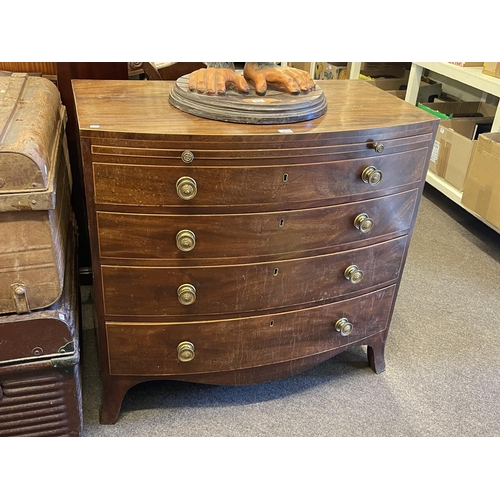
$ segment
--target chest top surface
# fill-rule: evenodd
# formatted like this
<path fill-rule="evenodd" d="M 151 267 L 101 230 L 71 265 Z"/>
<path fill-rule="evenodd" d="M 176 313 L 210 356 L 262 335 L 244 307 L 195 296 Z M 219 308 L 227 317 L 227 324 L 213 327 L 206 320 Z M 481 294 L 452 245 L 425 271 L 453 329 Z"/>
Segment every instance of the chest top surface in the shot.
<path fill-rule="evenodd" d="M 437 119 L 412 105 L 364 81 L 356 80 L 322 81 L 318 82 L 325 95 L 328 105 L 327 112 L 322 116 L 312 120 L 290 124 L 274 125 L 237 124 L 200 118 L 178 110 L 169 103 L 168 97 L 174 82 L 164 81 L 74 80 L 73 86 L 80 133 L 82 137 L 115 137 L 122 134 L 148 137 L 169 135 L 182 137 L 191 136 L 269 136 L 327 134 L 347 135 L 390 128 L 398 129 L 398 135 L 403 136 L 432 132 Z M 224 99 L 215 95 L 213 99 Z"/>

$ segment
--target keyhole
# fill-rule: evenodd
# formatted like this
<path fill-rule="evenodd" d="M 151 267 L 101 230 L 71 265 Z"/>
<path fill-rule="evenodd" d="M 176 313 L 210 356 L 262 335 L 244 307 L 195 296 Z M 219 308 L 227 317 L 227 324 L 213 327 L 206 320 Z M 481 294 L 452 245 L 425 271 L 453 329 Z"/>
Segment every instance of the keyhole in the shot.
<path fill-rule="evenodd" d="M 283 227 L 284 225 L 284 221 L 282 218 L 279 223 L 279 227 Z"/>
<path fill-rule="evenodd" d="M 273 327 L 274 326 L 274 322 L 273 319 L 270 323 L 270 327 Z"/>
<path fill-rule="evenodd" d="M 288 180 L 288 174 L 286 173 L 284 174 L 283 175 L 283 182 L 287 182 Z"/>
<path fill-rule="evenodd" d="M 278 275 L 279 269 L 277 268 L 275 268 L 273 274 L 275 276 L 277 276 Z"/>

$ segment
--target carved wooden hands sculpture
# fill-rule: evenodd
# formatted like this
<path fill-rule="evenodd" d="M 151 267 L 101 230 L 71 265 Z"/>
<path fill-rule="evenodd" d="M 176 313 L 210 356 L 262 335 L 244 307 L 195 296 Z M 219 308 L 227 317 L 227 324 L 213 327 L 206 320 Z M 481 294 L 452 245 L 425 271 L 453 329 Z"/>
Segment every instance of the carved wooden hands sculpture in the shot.
<path fill-rule="evenodd" d="M 311 91 L 316 86 L 308 72 L 290 67 L 282 67 L 272 63 L 251 63 L 247 62 L 244 67 L 243 76 L 236 73 L 233 63 L 207 63 L 207 68 L 197 70 L 190 74 L 189 83 L 189 89 L 200 93 L 224 95 L 228 88 L 234 88 L 241 92 L 248 93 L 250 89 L 247 80 L 252 82 L 258 95 L 265 95 L 268 84 L 281 91 L 294 94 Z"/>

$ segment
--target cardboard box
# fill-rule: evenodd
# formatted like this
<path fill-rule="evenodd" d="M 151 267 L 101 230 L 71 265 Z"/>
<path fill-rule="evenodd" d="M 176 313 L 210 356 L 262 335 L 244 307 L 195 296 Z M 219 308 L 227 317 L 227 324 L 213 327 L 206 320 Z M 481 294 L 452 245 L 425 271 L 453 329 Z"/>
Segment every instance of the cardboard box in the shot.
<path fill-rule="evenodd" d="M 425 106 L 444 114 L 454 116 L 450 119 L 441 119 L 441 124 L 454 130 L 470 139 L 477 138 L 479 125 L 487 125 L 492 124 L 496 111 L 496 106 L 480 101 L 459 101 L 455 102 L 437 103 L 439 102 L 430 103 L 424 103 Z M 486 132 L 483 128 L 479 133 Z"/>
<path fill-rule="evenodd" d="M 376 78 L 368 82 L 402 99 L 404 99 L 406 95 L 406 91 L 408 84 L 408 79 L 409 73 L 407 72 L 403 78 Z M 420 84 L 419 92 L 417 98 L 417 102 L 421 102 L 426 103 L 441 95 L 442 85 L 441 83 L 432 83 L 432 84 L 422 81 Z"/>
<path fill-rule="evenodd" d="M 451 94 L 443 92 L 438 96 L 440 97 L 435 98 L 433 102 L 435 103 L 454 102 L 462 102 L 462 99 Z"/>
<path fill-rule="evenodd" d="M 438 129 L 429 166 L 430 170 L 445 180 L 460 191 L 464 190 L 464 181 L 476 148 L 478 134 L 483 127 L 491 127 L 495 113 L 497 107 L 481 102 L 449 102 L 445 103 L 429 103 L 424 105 L 447 115 L 479 114 L 484 116 L 478 117 L 461 117 L 445 119 L 441 119 Z"/>
<path fill-rule="evenodd" d="M 451 62 L 451 64 L 452 64 L 463 67 L 479 67 L 483 66 L 484 63 L 482 62 Z"/>
<path fill-rule="evenodd" d="M 403 100 L 405 99 L 406 95 L 406 90 L 388 90 L 387 92 Z"/>
<path fill-rule="evenodd" d="M 498 78 L 500 78 L 500 63 L 498 62 L 485 62 L 483 68 L 482 73 L 491 76 Z"/>
<path fill-rule="evenodd" d="M 462 200 L 462 204 L 496 227 L 500 229 L 500 133 L 480 134 L 470 167 L 465 180 Z"/>
<path fill-rule="evenodd" d="M 429 166 L 430 170 L 461 191 L 463 190 L 464 182 L 477 141 L 471 140 L 454 131 L 453 129 L 440 125 L 437 132 Z"/>
<path fill-rule="evenodd" d="M 360 69 L 360 73 L 366 76 L 375 77 L 387 77 L 402 78 L 405 76 L 405 72 L 409 70 L 411 66 L 411 63 L 399 62 L 362 62 Z"/>
<path fill-rule="evenodd" d="M 347 63 L 337 63 L 321 62 L 317 62 L 316 64 L 315 79 L 320 80 L 343 79 L 347 79 Z"/>
<path fill-rule="evenodd" d="M 401 78 L 376 78 L 372 80 L 368 80 L 369 83 L 377 87 L 387 91 L 399 90 L 406 91 L 408 83 L 408 74 Z"/>

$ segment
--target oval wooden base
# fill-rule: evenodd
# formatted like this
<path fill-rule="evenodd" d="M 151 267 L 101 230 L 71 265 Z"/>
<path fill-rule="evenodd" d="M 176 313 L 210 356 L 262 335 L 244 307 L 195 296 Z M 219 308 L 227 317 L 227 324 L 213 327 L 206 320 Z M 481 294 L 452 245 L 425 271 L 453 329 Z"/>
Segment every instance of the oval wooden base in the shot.
<path fill-rule="evenodd" d="M 234 90 L 228 90 L 224 96 L 203 94 L 197 93 L 189 90 L 189 75 L 184 75 L 177 80 L 170 93 L 169 102 L 175 107 L 190 114 L 200 117 L 215 120 L 235 123 L 258 124 L 281 124 L 292 123 L 310 120 L 323 115 L 327 109 L 327 103 L 322 91 L 318 85 L 312 92 L 295 95 L 271 89 L 267 90 L 266 95 L 260 97 L 252 87 L 247 95 Z"/>

